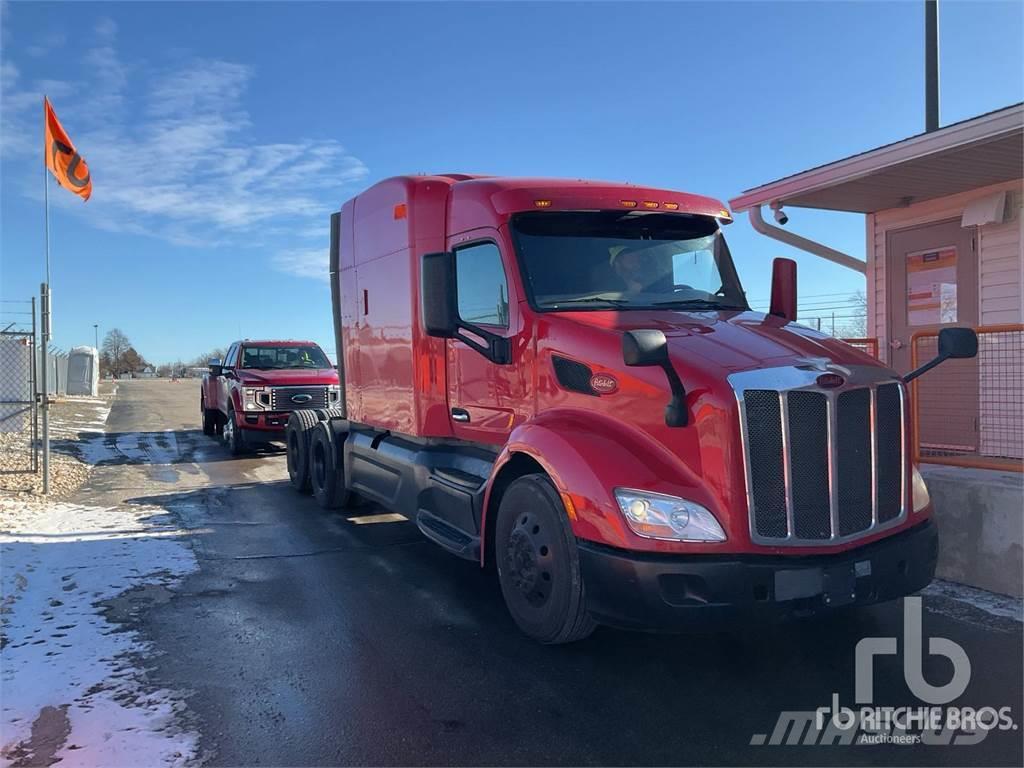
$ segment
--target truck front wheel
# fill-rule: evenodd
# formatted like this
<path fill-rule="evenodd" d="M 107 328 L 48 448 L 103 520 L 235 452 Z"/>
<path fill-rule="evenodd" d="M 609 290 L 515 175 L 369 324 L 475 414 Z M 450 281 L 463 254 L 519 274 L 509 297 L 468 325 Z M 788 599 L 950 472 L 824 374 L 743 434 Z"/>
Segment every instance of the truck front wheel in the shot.
<path fill-rule="evenodd" d="M 577 546 L 561 499 L 550 479 L 542 474 L 529 474 L 514 480 L 506 490 L 499 505 L 495 529 L 495 559 L 501 589 L 511 615 L 522 631 L 542 643 L 551 644 L 567 643 L 585 638 L 594 631 L 596 624 L 587 611 Z"/>
<path fill-rule="evenodd" d="M 237 456 L 243 454 L 246 448 L 244 436 L 236 424 L 234 408 L 229 406 L 229 408 L 223 430 L 223 438 L 232 455 Z"/>

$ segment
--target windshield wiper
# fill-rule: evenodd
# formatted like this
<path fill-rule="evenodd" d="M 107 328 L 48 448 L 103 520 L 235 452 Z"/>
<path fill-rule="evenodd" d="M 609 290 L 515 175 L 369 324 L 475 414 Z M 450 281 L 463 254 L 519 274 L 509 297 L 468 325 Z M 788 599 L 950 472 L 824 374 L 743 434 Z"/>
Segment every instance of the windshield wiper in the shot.
<path fill-rule="evenodd" d="M 742 310 L 746 308 L 738 305 L 719 302 L 706 299 L 674 299 L 654 302 L 651 306 L 698 306 L 709 309 Z"/>
<path fill-rule="evenodd" d="M 588 296 L 562 300 L 551 303 L 548 308 L 557 308 L 564 304 L 587 303 L 592 303 L 596 302 L 603 303 L 613 306 L 622 306 L 631 304 L 630 300 L 610 298 L 599 296 Z"/>

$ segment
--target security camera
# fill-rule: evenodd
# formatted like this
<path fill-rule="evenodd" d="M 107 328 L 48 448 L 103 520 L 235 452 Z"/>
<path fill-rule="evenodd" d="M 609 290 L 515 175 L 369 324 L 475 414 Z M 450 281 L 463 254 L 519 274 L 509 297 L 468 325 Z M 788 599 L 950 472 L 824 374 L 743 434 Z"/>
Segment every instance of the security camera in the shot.
<path fill-rule="evenodd" d="M 774 212 L 775 221 L 780 225 L 785 226 L 788 222 L 788 216 L 784 211 L 781 203 L 773 203 L 771 206 Z"/>

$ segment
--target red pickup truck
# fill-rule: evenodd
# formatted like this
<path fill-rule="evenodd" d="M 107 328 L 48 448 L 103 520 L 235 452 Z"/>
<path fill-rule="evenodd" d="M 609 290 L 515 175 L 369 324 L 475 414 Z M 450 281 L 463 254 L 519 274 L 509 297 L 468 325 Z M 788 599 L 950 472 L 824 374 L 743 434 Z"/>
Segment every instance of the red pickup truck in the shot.
<path fill-rule="evenodd" d="M 320 347 L 311 341 L 242 340 L 230 346 L 223 361 L 216 359 L 209 360 L 209 371 L 202 380 L 200 405 L 204 435 L 220 435 L 233 454 L 237 455 L 258 444 L 284 440 L 284 432 L 290 412 L 299 409 L 329 409 L 339 401 L 340 394 L 338 374 Z"/>

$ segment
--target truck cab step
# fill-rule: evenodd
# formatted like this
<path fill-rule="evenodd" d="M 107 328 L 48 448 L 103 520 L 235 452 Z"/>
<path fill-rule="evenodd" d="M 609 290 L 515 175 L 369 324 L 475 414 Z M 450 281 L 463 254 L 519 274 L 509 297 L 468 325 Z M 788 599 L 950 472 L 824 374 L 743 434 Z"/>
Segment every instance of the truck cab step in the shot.
<path fill-rule="evenodd" d="M 417 512 L 416 522 L 419 529 L 430 540 L 452 553 L 467 560 L 478 561 L 480 556 L 480 538 L 469 534 L 455 527 L 431 513 L 421 509 Z"/>

